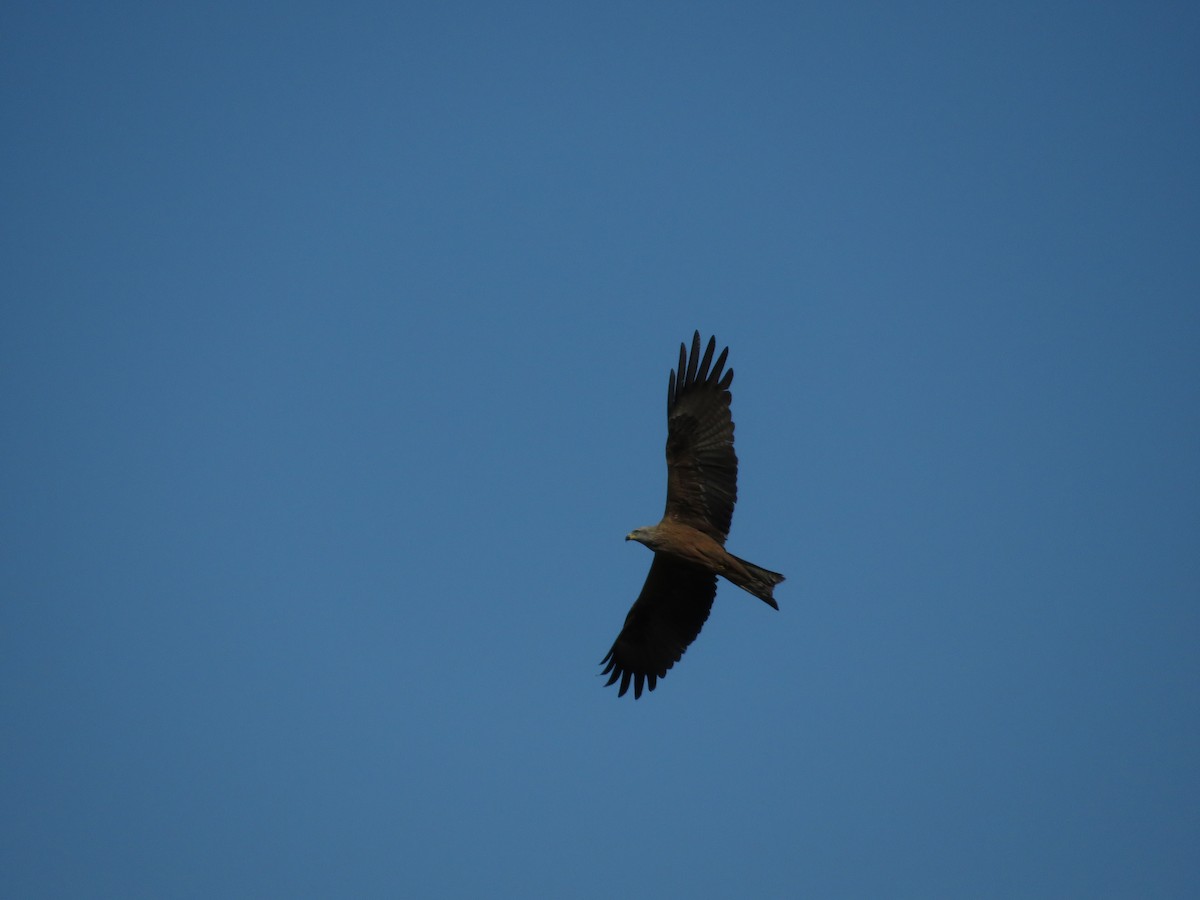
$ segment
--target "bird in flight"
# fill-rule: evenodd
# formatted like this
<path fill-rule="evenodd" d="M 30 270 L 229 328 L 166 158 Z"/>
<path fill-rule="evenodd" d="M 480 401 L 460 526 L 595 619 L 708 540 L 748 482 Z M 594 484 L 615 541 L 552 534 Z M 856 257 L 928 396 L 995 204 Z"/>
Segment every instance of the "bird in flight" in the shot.
<path fill-rule="evenodd" d="M 620 681 L 618 696 L 626 694 L 632 680 L 635 698 L 640 698 L 644 686 L 652 691 L 698 635 L 709 614 L 715 596 L 718 574 L 778 610 L 772 591 L 785 577 L 738 558 L 724 549 L 736 498 L 737 459 L 733 445 L 734 426 L 730 413 L 732 368 L 723 373 L 728 347 L 713 361 L 716 339 L 711 337 L 701 359 L 699 331 L 694 334 L 690 355 L 681 343 L 678 370 L 670 372 L 667 405 L 668 433 L 666 445 L 668 484 L 665 513 L 659 524 L 635 529 L 625 537 L 645 545 L 655 554 L 644 585 L 611 649 L 601 662 L 608 686 Z"/>

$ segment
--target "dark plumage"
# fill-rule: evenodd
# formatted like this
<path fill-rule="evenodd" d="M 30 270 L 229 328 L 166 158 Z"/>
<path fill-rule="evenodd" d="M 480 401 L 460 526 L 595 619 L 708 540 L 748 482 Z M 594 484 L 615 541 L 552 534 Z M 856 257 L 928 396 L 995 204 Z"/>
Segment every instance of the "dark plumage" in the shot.
<path fill-rule="evenodd" d="M 668 485 L 665 515 L 657 525 L 635 529 L 625 539 L 639 541 L 654 551 L 654 559 L 640 595 L 634 603 L 612 648 L 601 662 L 610 685 L 620 680 L 619 696 L 626 694 L 632 680 L 635 698 L 640 697 L 645 685 L 651 691 L 696 638 L 709 614 L 716 591 L 718 574 L 778 609 L 772 590 L 785 577 L 742 560 L 723 549 L 737 496 L 737 459 L 733 446 L 734 427 L 730 413 L 732 368 L 723 373 L 728 347 L 713 361 L 716 339 L 711 337 L 701 359 L 699 331 L 694 334 L 690 356 L 681 344 L 678 370 L 670 373 L 668 393 L 668 431 L 667 444 Z"/>

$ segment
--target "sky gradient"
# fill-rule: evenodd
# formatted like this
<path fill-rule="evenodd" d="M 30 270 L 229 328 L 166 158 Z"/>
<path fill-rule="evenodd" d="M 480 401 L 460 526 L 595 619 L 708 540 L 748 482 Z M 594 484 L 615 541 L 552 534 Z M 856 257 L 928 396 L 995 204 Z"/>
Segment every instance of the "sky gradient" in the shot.
<path fill-rule="evenodd" d="M 7 4 L 1 14 L 0 414 L 4 423 L 0 541 L 0 894 L 13 897 L 1196 897 L 1200 882 L 1200 10 L 1174 3 L 618 4 Z M 667 373 L 694 328 L 728 346 L 741 476 L 729 550 L 785 575 L 777 611 L 724 583 L 701 637 L 651 695 L 620 698 L 597 675 L 652 558 L 623 535 L 662 514 Z"/>

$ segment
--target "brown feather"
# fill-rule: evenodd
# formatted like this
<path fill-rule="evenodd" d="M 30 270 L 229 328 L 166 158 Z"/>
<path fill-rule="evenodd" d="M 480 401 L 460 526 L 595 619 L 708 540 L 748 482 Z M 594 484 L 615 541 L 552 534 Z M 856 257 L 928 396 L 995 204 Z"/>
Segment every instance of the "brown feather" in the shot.
<path fill-rule="evenodd" d="M 652 690 L 698 635 L 708 617 L 716 592 L 716 575 L 720 575 L 778 609 L 772 591 L 784 577 L 734 556 L 723 549 L 737 497 L 737 459 L 733 447 L 734 427 L 730 413 L 732 370 L 724 371 L 728 347 L 713 362 L 716 340 L 711 337 L 701 358 L 700 335 L 695 331 L 690 354 L 682 343 L 678 366 L 670 373 L 668 387 L 668 434 L 666 448 L 668 483 L 666 510 L 659 525 L 638 529 L 629 535 L 654 551 L 654 559 L 641 592 L 631 608 L 618 638 L 601 663 L 609 685 L 619 682 L 618 696 L 623 696 L 632 684 L 637 699 L 645 688 Z"/>
<path fill-rule="evenodd" d="M 696 331 L 689 361 L 685 364 L 681 345 L 680 377 L 669 379 L 668 432 L 666 455 L 668 470 L 668 491 L 664 517 L 689 525 L 723 543 L 727 536 L 737 495 L 737 459 L 734 449 L 734 426 L 730 413 L 732 371 L 722 373 L 728 349 L 723 350 L 710 372 L 707 365 L 715 349 L 715 338 L 710 339 L 704 356 L 705 364 L 698 366 L 701 339 Z"/>
<path fill-rule="evenodd" d="M 629 686 L 629 677 L 633 675 L 635 699 L 641 696 L 643 679 L 648 679 L 650 690 L 682 656 L 689 645 L 695 640 L 708 617 L 716 591 L 716 574 L 685 565 L 662 554 L 655 555 L 643 589 L 627 615 L 622 631 L 601 664 L 608 664 L 601 674 L 611 674 L 606 686 L 622 679 L 618 696 L 623 696 Z"/>

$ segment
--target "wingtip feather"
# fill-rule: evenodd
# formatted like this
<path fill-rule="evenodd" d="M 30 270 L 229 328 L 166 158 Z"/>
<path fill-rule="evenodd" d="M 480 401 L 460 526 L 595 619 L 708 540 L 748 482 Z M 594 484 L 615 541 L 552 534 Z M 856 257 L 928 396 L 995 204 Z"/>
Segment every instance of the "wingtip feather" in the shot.
<path fill-rule="evenodd" d="M 683 384 L 689 385 L 695 382 L 698 363 L 700 355 L 700 337 L 697 330 L 694 334 L 691 351 L 687 364 L 687 374 Z"/>

